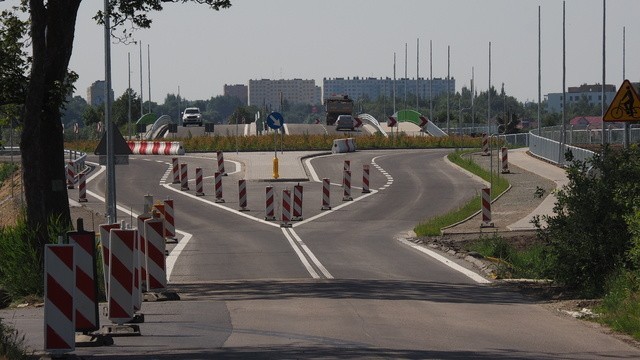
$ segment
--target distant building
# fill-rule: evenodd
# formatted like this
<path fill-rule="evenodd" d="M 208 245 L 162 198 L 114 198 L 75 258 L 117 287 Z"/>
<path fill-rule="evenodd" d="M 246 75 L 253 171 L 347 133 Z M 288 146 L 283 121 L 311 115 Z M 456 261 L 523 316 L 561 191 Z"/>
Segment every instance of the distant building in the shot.
<path fill-rule="evenodd" d="M 281 99 L 293 104 L 307 104 L 312 105 L 321 103 L 321 91 L 319 87 L 315 85 L 315 80 L 306 80 L 298 79 L 286 80 L 282 79 L 278 80 L 260 79 L 262 80 L 249 80 L 248 94 L 248 104 L 251 106 L 259 106 L 266 105 L 279 110 Z"/>
<path fill-rule="evenodd" d="M 240 84 L 229 85 L 225 84 L 224 86 L 223 93 L 224 96 L 228 96 L 235 97 L 241 100 L 244 105 L 248 105 L 248 88 L 246 85 Z"/>
<path fill-rule="evenodd" d="M 367 78 L 354 77 L 350 78 L 323 78 L 323 98 L 335 95 L 347 95 L 354 100 L 363 99 L 376 100 L 382 97 L 392 98 L 394 91 L 394 80 L 391 78 Z M 428 99 L 430 96 L 430 91 L 433 90 L 433 97 L 436 97 L 447 92 L 447 81 L 449 84 L 449 90 L 450 94 L 455 93 L 455 79 L 449 79 L 435 78 L 432 80 L 421 78 L 406 79 L 402 78 L 395 80 L 395 90 L 396 98 L 404 98 L 406 89 L 407 94 L 411 94 L 415 95 L 417 90 L 420 99 Z"/>
<path fill-rule="evenodd" d="M 87 103 L 92 106 L 97 106 L 101 105 L 105 103 L 105 88 L 106 84 L 105 81 L 99 80 L 91 84 L 91 85 L 87 90 Z M 113 89 L 110 89 L 110 96 L 113 102 L 114 96 Z"/>
<path fill-rule="evenodd" d="M 578 87 L 569 87 L 566 93 L 567 98 L 566 101 L 567 106 L 586 100 L 591 105 L 596 105 L 601 104 L 602 98 L 602 85 L 599 84 L 591 85 L 584 84 Z M 562 111 L 563 101 L 563 93 L 550 93 L 545 96 L 547 103 L 547 111 L 555 113 L 558 113 Z M 605 108 L 609 106 L 616 94 L 616 85 L 605 85 Z"/>

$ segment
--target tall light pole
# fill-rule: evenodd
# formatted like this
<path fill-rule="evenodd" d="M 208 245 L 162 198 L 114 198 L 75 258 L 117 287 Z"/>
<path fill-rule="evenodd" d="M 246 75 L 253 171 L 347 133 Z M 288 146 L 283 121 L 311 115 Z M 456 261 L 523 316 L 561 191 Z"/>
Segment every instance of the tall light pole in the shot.
<path fill-rule="evenodd" d="M 114 138 L 113 140 L 114 131 L 111 119 L 111 95 L 110 91 L 111 87 L 111 59 L 110 36 L 110 15 L 109 0 L 104 0 L 104 41 L 105 63 L 105 109 L 104 113 L 105 119 L 106 143 L 106 169 L 107 173 L 106 180 L 106 200 L 105 204 L 108 223 L 117 223 L 116 202 L 115 164 L 114 145 Z"/>
<path fill-rule="evenodd" d="M 447 97 L 446 95 L 447 103 L 447 134 L 449 134 L 450 130 L 450 97 L 449 99 L 450 93 L 450 46 L 448 46 L 447 49 L 448 54 L 447 73 L 447 81 L 446 85 Z"/>
<path fill-rule="evenodd" d="M 626 27 L 623 27 L 623 53 L 622 57 L 623 63 L 622 70 L 623 68 L 622 80 L 624 81 L 626 78 Z M 630 123 L 625 121 L 624 126 L 624 147 L 628 149 L 630 145 Z"/>
<path fill-rule="evenodd" d="M 605 96 L 606 69 L 606 0 L 603 0 L 603 8 L 602 43 L 602 74 L 601 103 L 602 129 L 602 143 L 603 147 L 606 143 L 605 136 L 605 129 L 604 116 L 606 111 L 605 106 L 606 101 Z"/>
<path fill-rule="evenodd" d="M 433 98 L 432 87 L 433 83 L 432 64 L 432 40 L 430 40 L 430 70 L 429 91 L 429 107 L 430 105 L 429 120 L 433 122 Z"/>
<path fill-rule="evenodd" d="M 488 92 L 487 113 L 487 135 L 491 135 L 491 127 L 490 129 L 491 121 L 491 42 L 489 42 L 489 47 L 488 80 Z"/>
<path fill-rule="evenodd" d="M 541 8 L 542 7 L 538 6 L 538 99 L 537 120 L 538 136 L 541 136 Z"/>
<path fill-rule="evenodd" d="M 565 5 L 565 1 L 563 1 L 563 8 L 562 43 L 563 52 L 562 61 L 562 89 L 563 93 L 562 100 L 562 127 L 560 143 L 558 158 L 558 163 L 562 165 L 564 162 L 564 156 L 563 156 L 566 137 L 566 20 Z M 604 136 L 604 125 L 603 127 L 603 138 Z"/>
<path fill-rule="evenodd" d="M 140 79 L 140 114 L 141 118 L 144 114 L 143 103 L 143 78 L 142 47 L 142 42 L 140 42 L 139 51 L 139 59 Z"/>
<path fill-rule="evenodd" d="M 131 129 L 131 116 L 132 118 L 131 111 L 131 71 L 130 56 L 130 52 L 128 52 L 128 87 L 127 91 L 128 103 L 128 136 L 130 141 L 132 136 Z"/>

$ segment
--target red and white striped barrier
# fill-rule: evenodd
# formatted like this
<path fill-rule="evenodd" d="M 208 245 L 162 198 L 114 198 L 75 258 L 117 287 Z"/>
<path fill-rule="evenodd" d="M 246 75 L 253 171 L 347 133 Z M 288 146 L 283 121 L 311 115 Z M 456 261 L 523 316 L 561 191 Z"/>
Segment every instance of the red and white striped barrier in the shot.
<path fill-rule="evenodd" d="M 183 146 L 181 142 L 153 141 L 128 141 L 127 143 L 130 149 L 133 154 L 144 155 L 184 155 L 185 151 Z"/>
<path fill-rule="evenodd" d="M 291 227 L 290 220 L 291 222 L 291 191 L 285 188 L 282 192 L 282 198 L 281 221 L 281 227 Z"/>
<path fill-rule="evenodd" d="M 95 259 L 96 254 L 95 243 L 95 233 L 91 232 L 74 232 L 68 233 L 69 244 L 76 245 L 75 252 L 76 284 L 74 300 L 75 304 L 75 330 L 79 332 L 88 332 L 100 329 L 99 320 L 97 290 L 97 285 Z"/>
<path fill-rule="evenodd" d="M 162 214 L 165 220 L 165 238 L 175 239 L 176 233 L 175 228 L 174 205 L 174 201 L 171 199 L 165 199 L 164 202 L 164 206 L 163 210 L 164 210 Z"/>
<path fill-rule="evenodd" d="M 370 173 L 370 168 L 369 164 L 363 164 L 363 172 L 362 189 L 362 193 L 370 193 L 369 181 Z"/>
<path fill-rule="evenodd" d="M 353 199 L 351 196 L 351 171 L 349 171 L 345 170 L 343 179 L 344 179 L 343 187 L 344 191 L 343 196 L 343 201 L 352 201 Z"/>
<path fill-rule="evenodd" d="M 165 253 L 166 247 L 164 237 L 164 222 L 160 217 L 148 219 L 144 221 L 144 228 L 145 238 L 147 242 L 147 255 L 146 259 L 147 267 L 147 291 L 162 291 L 166 289 L 167 283 Z"/>
<path fill-rule="evenodd" d="M 238 186 L 239 190 L 238 194 L 239 198 L 239 203 L 240 211 L 249 211 L 249 209 L 247 209 L 247 196 L 246 181 L 245 179 L 242 179 L 238 180 Z"/>
<path fill-rule="evenodd" d="M 134 268 L 133 287 L 132 292 L 134 313 L 142 309 L 142 289 L 143 285 L 141 272 L 142 274 L 143 264 L 144 258 L 142 249 L 142 245 L 138 233 L 140 232 L 136 229 L 134 229 L 135 233 L 134 238 L 134 262 L 133 266 Z"/>
<path fill-rule="evenodd" d="M 67 189 L 74 189 L 75 177 L 75 169 L 73 161 L 69 161 L 66 167 L 66 173 Z"/>
<path fill-rule="evenodd" d="M 196 168 L 196 196 L 202 196 L 204 195 L 203 188 L 203 179 L 202 168 L 197 167 L 199 168 Z"/>
<path fill-rule="evenodd" d="M 350 168 L 350 160 L 344 160 L 343 171 L 348 171 L 352 170 Z"/>
<path fill-rule="evenodd" d="M 337 139 L 333 140 L 333 142 L 332 153 L 336 153 L 355 152 L 356 150 L 356 146 L 355 139 L 353 138 L 347 138 L 345 139 Z"/>
<path fill-rule="evenodd" d="M 482 156 L 488 156 L 489 154 L 489 139 L 488 134 L 484 133 L 482 135 Z"/>
<path fill-rule="evenodd" d="M 172 179 L 173 177 L 172 183 L 175 184 L 179 184 L 180 182 L 180 173 L 179 160 L 177 157 L 173 157 L 172 160 Z"/>
<path fill-rule="evenodd" d="M 101 255 L 102 259 L 104 282 L 104 286 L 107 298 L 108 298 L 108 292 L 110 260 L 110 233 L 111 229 L 116 229 L 120 228 L 120 224 L 115 223 L 113 224 L 103 224 L 99 225 L 100 243 Z"/>
<path fill-rule="evenodd" d="M 508 161 L 508 148 L 506 147 L 502 147 L 501 150 L 501 173 L 505 174 L 510 173 Z"/>
<path fill-rule="evenodd" d="M 222 173 L 216 171 L 215 176 L 215 185 L 214 183 L 215 193 L 216 198 L 215 201 L 217 203 L 223 203 L 226 201 L 223 199 L 222 178 Z"/>
<path fill-rule="evenodd" d="M 75 281 L 75 263 L 74 259 L 75 245 L 46 244 L 45 249 L 45 285 L 44 325 L 45 331 L 44 347 L 46 351 L 57 355 L 75 350 L 75 314 L 74 303 Z"/>
<path fill-rule="evenodd" d="M 86 189 L 86 174 L 84 173 L 79 173 L 78 176 L 79 187 L 78 185 L 79 192 L 79 196 L 78 201 L 81 202 L 87 202 Z"/>
<path fill-rule="evenodd" d="M 330 202 L 330 179 L 328 178 L 323 178 L 322 184 L 323 182 L 322 199 L 322 205 L 321 210 L 329 210 L 331 209 Z"/>
<path fill-rule="evenodd" d="M 181 191 L 185 191 L 189 190 L 188 181 L 188 169 L 187 164 L 180 164 L 180 169 Z"/>
<path fill-rule="evenodd" d="M 481 227 L 494 227 L 494 223 L 491 220 L 491 188 L 482 188 L 482 195 L 481 199 L 482 203 L 482 220 Z"/>
<path fill-rule="evenodd" d="M 274 189 L 273 186 L 267 186 L 266 189 L 266 199 L 265 216 L 265 220 L 270 221 L 276 220 L 274 207 L 275 203 Z"/>
<path fill-rule="evenodd" d="M 216 155 L 217 155 L 218 172 L 223 176 L 225 176 L 228 174 L 225 172 L 224 161 L 224 156 L 222 151 L 217 151 Z"/>
<path fill-rule="evenodd" d="M 292 220 L 295 221 L 299 221 L 303 220 L 302 210 L 303 198 L 303 186 L 298 184 L 294 186 L 293 212 L 293 215 Z"/>
<path fill-rule="evenodd" d="M 140 290 L 147 290 L 147 251 L 148 243 L 144 232 L 145 226 L 145 221 L 151 218 L 150 213 L 145 212 L 145 213 L 137 217 L 137 231 L 136 235 L 137 243 L 137 255 L 140 260 L 136 265 L 136 269 L 137 269 L 139 273 L 140 283 Z"/>
<path fill-rule="evenodd" d="M 121 325 L 133 319 L 134 315 L 133 287 L 134 275 L 134 253 L 136 237 L 136 231 L 127 229 L 112 229 L 110 232 L 110 241 L 111 245 L 110 258 L 110 270 L 108 306 L 108 319 L 114 323 Z"/>

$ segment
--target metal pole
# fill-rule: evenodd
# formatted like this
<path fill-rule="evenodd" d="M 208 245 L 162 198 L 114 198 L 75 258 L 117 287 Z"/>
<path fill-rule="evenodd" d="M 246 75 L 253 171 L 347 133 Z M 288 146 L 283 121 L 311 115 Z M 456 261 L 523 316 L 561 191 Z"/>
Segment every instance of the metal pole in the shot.
<path fill-rule="evenodd" d="M 563 16 L 562 39 L 563 48 L 562 67 L 562 84 L 563 90 L 562 103 L 562 130 L 560 140 L 560 144 L 558 158 L 558 163 L 562 165 L 564 162 L 564 155 L 563 157 L 566 134 L 566 24 L 565 1 L 563 1 Z"/>
<path fill-rule="evenodd" d="M 474 108 L 475 88 L 474 71 L 474 67 L 472 67 L 472 71 L 471 92 L 471 112 L 472 128 L 471 132 L 475 133 L 475 112 Z"/>
<path fill-rule="evenodd" d="M 393 75 L 393 114 L 397 113 L 396 112 L 396 54 L 394 51 L 394 56 Z"/>
<path fill-rule="evenodd" d="M 449 136 L 450 130 L 450 46 L 447 47 L 448 57 L 448 62 L 447 69 L 448 67 L 447 76 L 447 81 L 446 85 L 447 97 L 446 95 L 447 103 L 447 133 Z"/>
<path fill-rule="evenodd" d="M 419 105 L 419 37 L 417 40 L 417 51 L 416 58 L 417 62 L 416 65 L 416 111 L 418 111 Z"/>
<path fill-rule="evenodd" d="M 144 114 L 143 103 L 143 77 L 142 48 L 142 42 L 140 42 L 139 50 L 140 60 L 139 58 L 140 72 L 140 114 L 141 118 Z"/>
<path fill-rule="evenodd" d="M 622 75 L 623 81 L 624 81 L 626 77 L 626 27 L 623 27 L 623 68 L 623 77 Z M 627 150 L 628 149 L 630 145 L 630 123 L 625 121 L 624 126 L 624 146 Z"/>
<path fill-rule="evenodd" d="M 429 99 L 430 107 L 429 120 L 433 122 L 433 98 L 432 87 L 433 83 L 432 64 L 432 40 L 430 40 L 430 70 L 429 91 Z"/>
<path fill-rule="evenodd" d="M 538 10 L 538 107 L 537 120 L 538 136 L 540 136 L 541 128 L 541 70 L 541 8 L 539 5 Z"/>
<path fill-rule="evenodd" d="M 148 91 L 149 104 L 148 102 L 149 113 L 151 113 L 151 91 L 150 72 L 150 46 L 148 43 L 148 58 L 147 56 L 148 62 L 148 86 L 149 92 Z"/>
<path fill-rule="evenodd" d="M 489 42 L 489 68 L 488 75 L 489 81 L 488 79 L 489 86 L 488 91 L 487 114 L 487 135 L 491 135 L 491 130 L 490 126 L 491 122 L 491 42 Z"/>
<path fill-rule="evenodd" d="M 105 72 L 105 109 L 104 113 L 105 119 L 106 141 L 106 167 L 107 171 L 106 182 L 106 209 L 107 219 L 109 223 L 117 223 L 116 202 L 115 164 L 114 147 L 114 141 L 113 136 L 114 132 L 111 120 L 111 103 L 112 101 L 110 92 L 111 86 L 111 59 L 110 36 L 110 15 L 109 0 L 104 0 L 104 12 L 105 16 L 104 29 Z"/>
<path fill-rule="evenodd" d="M 131 129 L 131 98 L 131 74 L 130 55 L 130 51 L 128 54 L 128 87 L 127 91 L 128 103 L 128 136 L 131 141 L 132 136 Z"/>
<path fill-rule="evenodd" d="M 405 43 L 405 67 L 404 86 L 404 107 L 406 110 L 407 104 L 407 81 L 408 75 L 407 71 L 408 59 L 408 50 L 407 43 Z"/>
<path fill-rule="evenodd" d="M 604 146 L 606 143 L 604 133 L 604 129 L 605 125 L 604 120 L 604 115 L 606 111 L 605 106 L 606 101 L 605 96 L 606 67 L 606 0 L 603 0 L 603 24 L 602 29 L 603 33 L 602 38 L 602 82 L 601 99 L 602 97 L 601 105 L 602 127 L 602 145 Z"/>

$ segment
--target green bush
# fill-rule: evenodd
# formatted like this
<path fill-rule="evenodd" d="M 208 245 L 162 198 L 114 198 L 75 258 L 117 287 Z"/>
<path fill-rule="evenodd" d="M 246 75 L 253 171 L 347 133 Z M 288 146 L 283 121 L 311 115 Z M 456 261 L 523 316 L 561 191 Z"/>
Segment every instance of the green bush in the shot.
<path fill-rule="evenodd" d="M 5 359 L 20 360 L 29 358 L 26 354 L 24 349 L 25 347 L 25 339 L 24 335 L 20 336 L 14 328 L 3 323 L 0 317 L 0 359 Z"/>
<path fill-rule="evenodd" d="M 2 185 L 6 179 L 10 178 L 18 169 L 18 165 L 17 164 L 9 163 L 0 163 L 0 185 Z"/>
<path fill-rule="evenodd" d="M 636 271 L 621 271 L 612 276 L 608 284 L 607 294 L 604 296 L 602 304 L 596 311 L 602 314 L 600 321 L 608 325 L 614 330 L 623 332 L 633 336 L 635 339 L 640 340 L 640 273 Z"/>
<path fill-rule="evenodd" d="M 634 211 L 634 205 L 640 197 L 640 187 L 637 182 L 640 177 L 640 153 L 636 146 L 630 149 L 613 152 L 606 148 L 602 151 L 604 155 L 596 154 L 589 162 L 573 161 L 567 171 L 569 184 L 556 193 L 557 201 L 554 207 L 555 215 L 542 217 L 549 225 L 542 229 L 538 220 L 538 236 L 547 243 L 552 264 L 552 278 L 587 297 L 599 296 L 603 294 L 608 279 L 619 270 L 634 265 L 629 255 L 633 253 L 631 233 L 626 221 Z"/>

